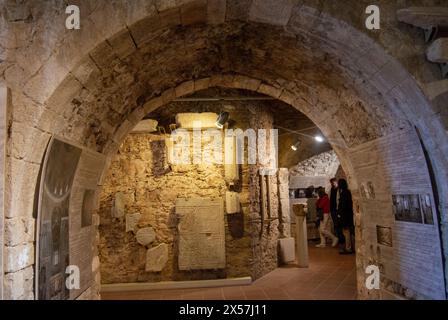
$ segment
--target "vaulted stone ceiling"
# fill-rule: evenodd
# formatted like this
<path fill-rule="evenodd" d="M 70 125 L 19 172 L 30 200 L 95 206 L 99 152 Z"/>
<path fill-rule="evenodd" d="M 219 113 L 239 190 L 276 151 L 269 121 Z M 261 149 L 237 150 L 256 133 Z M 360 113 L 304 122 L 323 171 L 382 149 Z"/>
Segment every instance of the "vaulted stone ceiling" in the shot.
<path fill-rule="evenodd" d="M 146 101 L 187 80 L 204 78 L 219 74 L 240 74 L 263 80 L 288 89 L 302 98 L 308 104 L 319 111 L 312 111 L 316 115 L 320 112 L 323 117 L 329 109 L 338 106 L 338 122 L 333 125 L 339 128 L 346 142 L 350 146 L 376 138 L 399 126 L 400 118 L 396 118 L 380 104 L 367 106 L 354 89 L 354 82 L 344 77 L 344 67 L 339 60 L 318 48 L 316 43 L 305 37 L 295 37 L 281 30 L 256 24 L 234 22 L 214 27 L 179 27 L 157 30 L 150 36 L 145 36 L 148 40 L 130 55 L 118 57 L 107 42 L 93 51 L 85 62 L 90 69 L 88 78 L 83 79 L 83 87 L 71 94 L 72 98 L 69 105 L 60 104 L 56 95 L 48 105 L 67 121 L 67 126 L 60 132 L 65 136 L 79 139 L 79 128 L 83 127 L 82 137 L 90 144 L 95 143 L 98 150 L 102 150 L 116 127 L 128 116 L 130 112 Z M 84 69 L 74 69 L 73 75 L 82 79 Z M 366 109 L 376 111 L 367 113 Z"/>

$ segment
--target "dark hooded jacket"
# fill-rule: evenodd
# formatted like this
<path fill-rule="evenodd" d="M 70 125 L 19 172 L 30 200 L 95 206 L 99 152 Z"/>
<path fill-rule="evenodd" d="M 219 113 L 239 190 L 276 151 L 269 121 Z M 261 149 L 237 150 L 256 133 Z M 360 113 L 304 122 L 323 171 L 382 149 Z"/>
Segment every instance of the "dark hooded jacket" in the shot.
<path fill-rule="evenodd" d="M 341 227 L 345 228 L 354 226 L 353 212 L 353 208 L 352 195 L 349 189 L 343 184 L 339 189 L 339 199 L 337 211 L 338 212 L 339 222 Z"/>

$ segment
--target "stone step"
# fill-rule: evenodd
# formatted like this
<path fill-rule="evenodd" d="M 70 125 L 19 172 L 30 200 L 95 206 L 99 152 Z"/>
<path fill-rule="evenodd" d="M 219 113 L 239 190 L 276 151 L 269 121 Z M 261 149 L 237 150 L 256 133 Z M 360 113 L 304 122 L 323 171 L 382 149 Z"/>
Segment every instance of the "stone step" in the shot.
<path fill-rule="evenodd" d="M 448 7 L 409 7 L 397 11 L 397 18 L 399 21 L 407 23 L 423 29 L 428 29 L 435 26 L 448 26 Z"/>
<path fill-rule="evenodd" d="M 436 81 L 429 83 L 428 82 L 425 86 L 425 92 L 427 95 L 429 99 L 433 100 L 439 96 L 448 92 L 448 79 L 443 79 L 445 80 Z"/>
<path fill-rule="evenodd" d="M 252 284 L 252 279 L 249 275 L 245 277 L 234 278 L 188 281 L 169 281 L 138 283 L 127 283 L 105 284 L 101 285 L 101 293 L 118 292 L 146 291 L 155 290 L 162 290 L 181 289 L 202 288 L 224 287 L 233 286 L 244 286 Z"/>
<path fill-rule="evenodd" d="M 448 63 L 448 38 L 440 38 L 436 40 L 427 48 L 426 55 L 429 61 L 437 63 Z"/>

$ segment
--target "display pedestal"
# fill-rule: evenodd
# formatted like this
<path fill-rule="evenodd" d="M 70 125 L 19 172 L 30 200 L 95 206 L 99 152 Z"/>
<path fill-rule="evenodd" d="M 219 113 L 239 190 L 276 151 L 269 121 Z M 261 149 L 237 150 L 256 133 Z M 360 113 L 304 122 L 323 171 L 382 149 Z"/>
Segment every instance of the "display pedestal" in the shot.
<path fill-rule="evenodd" d="M 309 266 L 308 250 L 307 231 L 306 212 L 303 204 L 294 204 L 293 207 L 293 211 L 295 215 L 296 221 L 296 252 L 297 262 L 299 267 L 305 268 Z"/>

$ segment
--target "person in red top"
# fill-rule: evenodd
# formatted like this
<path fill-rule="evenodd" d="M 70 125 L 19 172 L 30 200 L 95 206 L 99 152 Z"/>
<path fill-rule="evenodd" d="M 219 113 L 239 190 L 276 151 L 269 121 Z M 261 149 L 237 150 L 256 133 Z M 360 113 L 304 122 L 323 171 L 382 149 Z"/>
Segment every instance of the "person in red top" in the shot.
<path fill-rule="evenodd" d="M 317 209 L 321 214 L 321 219 L 319 227 L 320 237 L 320 243 L 316 246 L 321 248 L 326 247 L 326 236 L 332 240 L 332 247 L 335 247 L 338 243 L 338 238 L 331 232 L 330 217 L 330 201 L 328 196 L 322 187 L 318 192 L 319 198 L 316 204 Z"/>

